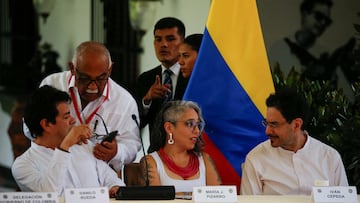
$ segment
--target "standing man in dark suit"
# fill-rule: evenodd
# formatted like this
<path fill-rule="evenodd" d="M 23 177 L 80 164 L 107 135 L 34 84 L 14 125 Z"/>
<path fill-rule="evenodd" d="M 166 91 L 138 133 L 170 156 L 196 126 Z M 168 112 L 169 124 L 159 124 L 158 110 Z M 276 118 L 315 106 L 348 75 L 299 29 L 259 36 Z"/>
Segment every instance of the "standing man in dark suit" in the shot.
<path fill-rule="evenodd" d="M 181 20 L 171 17 L 166 17 L 161 19 L 155 24 L 153 33 L 154 35 L 154 47 L 157 59 L 161 62 L 161 65 L 143 73 L 139 76 L 137 84 L 137 98 L 140 106 L 141 124 L 142 128 L 149 124 L 149 128 L 150 136 L 156 115 L 160 110 L 163 104 L 168 101 L 181 99 L 185 91 L 189 79 L 185 79 L 180 72 L 180 66 L 178 63 L 178 51 L 179 45 L 183 42 L 185 35 L 185 26 Z M 166 74 L 170 74 L 171 82 L 169 83 L 170 78 L 167 78 Z M 170 73 L 166 72 L 170 70 Z M 151 135 L 150 140 L 151 142 Z"/>

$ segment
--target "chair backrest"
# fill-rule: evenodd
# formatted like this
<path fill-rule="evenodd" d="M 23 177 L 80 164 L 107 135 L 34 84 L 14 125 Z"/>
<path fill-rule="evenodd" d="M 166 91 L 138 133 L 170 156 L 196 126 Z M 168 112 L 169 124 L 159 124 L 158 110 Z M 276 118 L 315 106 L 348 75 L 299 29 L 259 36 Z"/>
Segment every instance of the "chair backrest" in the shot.
<path fill-rule="evenodd" d="M 125 165 L 123 170 L 124 177 L 123 179 L 126 186 L 137 186 L 141 185 L 141 170 L 140 163 L 131 163 Z"/>

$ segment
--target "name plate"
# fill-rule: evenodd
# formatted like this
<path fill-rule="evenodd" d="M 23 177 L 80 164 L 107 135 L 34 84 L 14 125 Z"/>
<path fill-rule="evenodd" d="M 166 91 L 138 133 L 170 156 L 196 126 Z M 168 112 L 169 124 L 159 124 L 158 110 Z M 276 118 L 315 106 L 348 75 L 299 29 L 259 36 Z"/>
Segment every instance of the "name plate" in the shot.
<path fill-rule="evenodd" d="M 55 192 L 2 192 L 4 193 L 0 193 L 0 203 L 59 203 L 59 199 L 57 193 Z"/>
<path fill-rule="evenodd" d="M 340 202 L 345 203 L 343 202 L 350 203 L 357 203 L 358 201 L 357 196 L 357 192 L 356 187 L 352 186 L 347 187 L 345 186 L 333 186 L 329 187 L 313 187 L 313 192 L 312 190 L 313 196 L 313 202 L 317 202 L 338 203 Z"/>
<path fill-rule="evenodd" d="M 231 203 L 238 202 L 236 186 L 204 186 L 202 187 L 194 187 L 193 190 L 193 201 L 196 202 L 226 202 Z"/>
<path fill-rule="evenodd" d="M 68 203 L 100 203 L 98 202 L 105 203 L 109 203 L 110 201 L 109 196 L 109 192 L 107 187 L 98 187 L 96 188 L 71 188 L 65 189 L 65 202 Z"/>

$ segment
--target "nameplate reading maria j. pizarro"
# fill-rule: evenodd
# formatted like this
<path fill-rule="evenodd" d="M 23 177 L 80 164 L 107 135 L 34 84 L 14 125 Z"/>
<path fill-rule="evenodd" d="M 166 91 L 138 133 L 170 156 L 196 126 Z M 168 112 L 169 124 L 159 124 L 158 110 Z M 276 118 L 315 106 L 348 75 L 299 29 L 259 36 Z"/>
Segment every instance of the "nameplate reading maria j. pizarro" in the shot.
<path fill-rule="evenodd" d="M 332 186 L 328 187 L 313 187 L 312 196 L 312 201 L 316 203 L 325 203 L 323 202 L 330 203 L 357 203 L 358 201 L 357 196 L 357 192 L 356 187 L 352 186 Z"/>
<path fill-rule="evenodd" d="M 237 201 L 237 195 L 236 186 L 204 186 L 202 187 L 194 187 L 193 190 L 193 200 L 195 203 L 204 202 L 219 202 L 236 203 Z"/>
<path fill-rule="evenodd" d="M 100 203 L 98 202 L 104 203 L 108 203 L 110 202 L 108 189 L 105 187 L 98 187 L 94 188 L 73 188 L 65 189 L 65 202 L 68 203 Z"/>
<path fill-rule="evenodd" d="M 0 194 L 0 203 L 59 203 L 59 199 L 57 193 L 55 192 L 3 192 L 1 193 Z"/>

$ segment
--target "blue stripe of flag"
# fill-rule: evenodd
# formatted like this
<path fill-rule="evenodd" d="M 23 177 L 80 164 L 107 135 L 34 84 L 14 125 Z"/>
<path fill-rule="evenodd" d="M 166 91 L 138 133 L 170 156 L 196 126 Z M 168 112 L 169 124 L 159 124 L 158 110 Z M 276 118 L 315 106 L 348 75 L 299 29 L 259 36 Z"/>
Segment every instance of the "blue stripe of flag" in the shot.
<path fill-rule="evenodd" d="M 264 132 L 264 127 L 260 124 L 263 117 L 239 82 L 226 63 L 210 36 L 207 29 L 205 29 L 202 43 L 196 63 L 186 91 L 184 97 L 185 100 L 191 100 L 197 102 L 202 109 L 204 118 L 206 122 L 205 130 L 211 140 L 223 154 L 241 177 L 241 163 L 244 162 L 246 154 L 255 146 L 267 138 Z"/>

